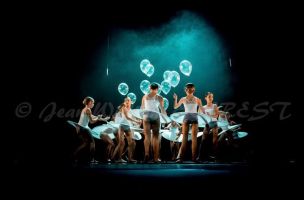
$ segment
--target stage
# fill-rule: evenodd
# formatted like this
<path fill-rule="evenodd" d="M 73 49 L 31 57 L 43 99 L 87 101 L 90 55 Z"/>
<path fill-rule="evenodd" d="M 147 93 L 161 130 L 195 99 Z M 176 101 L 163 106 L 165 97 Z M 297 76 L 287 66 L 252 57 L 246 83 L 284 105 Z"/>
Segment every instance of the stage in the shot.
<path fill-rule="evenodd" d="M 9 167 L 1 172 L 8 176 L 3 179 L 4 185 L 14 191 L 9 193 L 10 197 L 20 194 L 25 195 L 54 194 L 62 192 L 77 196 L 81 194 L 92 199 L 91 195 L 98 195 L 101 200 L 106 196 L 129 198 L 161 198 L 160 193 L 180 197 L 200 194 L 199 199 L 213 199 L 219 196 L 244 199 L 256 195 L 263 197 L 261 192 L 276 194 L 287 193 L 290 200 L 296 191 L 297 181 L 301 181 L 301 130 L 297 124 L 299 107 L 297 103 L 299 92 L 295 68 L 300 67 L 295 61 L 295 47 L 300 39 L 296 36 L 299 18 L 289 15 L 287 4 L 259 3 L 245 5 L 229 2 L 211 2 L 191 1 L 165 5 L 154 3 L 138 8 L 139 4 L 108 4 L 87 10 L 81 5 L 79 9 L 44 6 L 51 11 L 18 5 L 13 5 L 4 28 L 9 37 L 5 37 L 9 63 L 4 74 L 13 79 L 4 84 L 4 105 L 5 111 L 3 124 L 12 130 L 3 133 L 4 148 L 2 162 Z M 142 164 L 146 157 L 144 138 L 157 139 L 145 136 L 142 106 L 156 99 L 151 105 L 158 106 L 161 114 L 165 111 L 169 120 L 162 115 L 160 120 L 159 146 L 151 144 L 150 153 L 151 160 L 153 155 L 165 162 Z M 175 163 L 182 145 L 181 137 L 177 138 L 168 120 L 178 122 L 181 134 L 186 112 L 194 102 L 196 112 L 207 109 L 206 122 L 198 119 L 198 137 L 186 130 L 188 135 L 183 156 L 183 164 Z M 133 120 L 130 129 L 134 130 L 134 136 L 130 137 L 126 129 L 123 137 L 117 137 L 118 131 L 125 122 L 115 122 L 116 117 L 129 112 Z M 200 159 L 216 158 L 218 162 L 191 163 L 192 157 L 192 144 L 197 144 L 196 149 Z M 79 130 L 67 123 L 69 121 L 99 131 L 80 134 Z M 126 156 L 139 162 L 135 164 L 114 162 L 122 159 L 127 160 Z M 112 163 L 87 164 L 91 159 L 102 161 L 110 159 Z M 157 86 L 157 96 L 150 95 L 151 85 Z M 188 97 L 181 107 L 177 108 L 175 104 Z M 217 117 L 218 133 L 212 125 Z M 213 136 L 222 133 L 222 140 Z M 95 101 L 83 101 L 90 97 Z M 114 157 L 115 148 L 120 145 Z M 204 129 L 207 134 L 203 141 Z M 126 113 L 122 105 L 129 109 Z M 85 164 L 75 164 L 76 160 Z M 18 192 L 26 187 L 26 192 Z M 212 127 L 215 131 L 206 129 Z"/>

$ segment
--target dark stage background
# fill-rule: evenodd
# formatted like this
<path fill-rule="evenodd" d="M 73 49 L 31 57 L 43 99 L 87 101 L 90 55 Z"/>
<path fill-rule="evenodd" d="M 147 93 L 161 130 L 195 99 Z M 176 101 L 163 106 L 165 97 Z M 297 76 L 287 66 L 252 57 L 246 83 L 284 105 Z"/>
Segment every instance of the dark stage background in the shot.
<path fill-rule="evenodd" d="M 295 81 L 294 47 L 296 35 L 294 31 L 297 26 L 297 18 L 293 15 L 284 15 L 291 12 L 289 6 L 272 4 L 268 5 L 260 3 L 241 5 L 211 1 L 214 3 L 201 3 L 173 4 L 166 6 L 162 4 L 150 3 L 140 9 L 132 6 L 105 5 L 91 9 L 80 6 L 72 7 L 49 6 L 38 9 L 30 8 L 26 9 L 22 6 L 11 7 L 12 12 L 6 16 L 6 22 L 8 35 L 5 39 L 8 45 L 6 49 L 8 62 L 5 66 L 4 77 L 10 79 L 3 84 L 5 89 L 2 98 L 5 102 L 4 106 L 8 111 L 7 117 L 10 131 L 5 131 L 6 140 L 9 144 L 4 152 L 9 161 L 9 166 L 15 170 L 29 168 L 34 173 L 40 170 L 38 165 L 51 172 L 69 168 L 70 136 L 67 132 L 65 121 L 69 118 L 59 118 L 55 116 L 48 122 L 44 122 L 39 116 L 44 107 L 51 102 L 56 102 L 57 110 L 62 107 L 66 110 L 73 108 L 80 108 L 83 97 L 79 95 L 82 81 L 86 73 L 92 69 L 91 61 L 92 56 L 100 46 L 107 43 L 108 31 L 117 28 L 130 28 L 136 30 L 150 28 L 166 22 L 179 11 L 186 10 L 191 11 L 203 17 L 213 26 L 229 48 L 229 54 L 234 62 L 230 72 L 234 85 L 234 96 L 229 100 L 240 104 L 245 101 L 249 102 L 248 115 L 253 116 L 261 114 L 253 110 L 255 105 L 264 102 L 270 102 L 261 108 L 268 110 L 269 114 L 261 120 L 250 122 L 243 122 L 246 129 L 251 135 L 251 152 L 249 159 L 250 165 L 261 171 L 267 169 L 274 174 L 278 171 L 288 171 L 290 166 L 299 163 L 300 133 L 296 128 L 296 98 L 295 85 L 301 85 L 301 80 Z M 291 104 L 284 113 L 292 115 L 287 119 L 279 121 L 281 108 L 271 113 L 270 106 L 276 102 L 287 102 Z M 15 113 L 16 107 L 23 102 L 29 102 L 32 106 L 32 112 L 28 117 L 18 118 Z M 97 101 L 104 102 L 107 98 L 100 97 Z M 117 104 L 121 101 L 113 100 Z"/>

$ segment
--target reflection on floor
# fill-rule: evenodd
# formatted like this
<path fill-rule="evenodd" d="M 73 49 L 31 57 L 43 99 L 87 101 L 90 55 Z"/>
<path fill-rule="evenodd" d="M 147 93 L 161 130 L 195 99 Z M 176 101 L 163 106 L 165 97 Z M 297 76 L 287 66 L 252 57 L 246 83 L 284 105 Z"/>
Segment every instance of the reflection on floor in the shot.
<path fill-rule="evenodd" d="M 74 172 L 91 173 L 101 174 L 109 176 L 120 175 L 118 176 L 133 177 L 156 177 L 160 178 L 173 177 L 178 177 L 183 178 L 191 176 L 200 177 L 206 176 L 223 175 L 246 175 L 248 172 L 248 165 L 245 163 L 236 163 L 224 164 L 216 163 L 200 164 L 194 163 L 189 161 L 182 164 L 177 164 L 174 162 L 170 162 L 159 164 L 112 164 L 114 163 L 106 164 L 93 164 L 81 166 L 77 166 L 74 168 Z"/>

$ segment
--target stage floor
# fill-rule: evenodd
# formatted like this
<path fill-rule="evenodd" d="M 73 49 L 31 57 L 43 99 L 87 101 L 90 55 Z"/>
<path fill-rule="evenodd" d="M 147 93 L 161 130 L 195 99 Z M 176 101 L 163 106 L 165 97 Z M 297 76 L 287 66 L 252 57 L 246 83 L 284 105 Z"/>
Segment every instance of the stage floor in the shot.
<path fill-rule="evenodd" d="M 114 163 L 96 164 L 82 165 L 74 166 L 72 173 L 95 173 L 100 175 L 113 176 L 135 177 L 137 178 L 142 177 L 171 178 L 176 178 L 197 177 L 214 176 L 244 176 L 248 175 L 248 165 L 245 163 L 210 163 L 202 164 L 194 163 L 189 161 L 182 164 L 177 164 L 174 162 L 170 162 L 158 164 L 144 164 Z"/>
<path fill-rule="evenodd" d="M 198 164 L 189 161 L 182 164 L 178 164 L 172 162 L 157 164 L 133 164 L 109 163 L 94 164 L 60 167 L 42 165 L 38 163 L 29 168 L 21 168 L 13 173 L 9 181 L 14 188 L 28 186 L 36 188 L 42 187 L 45 190 L 54 190 L 66 192 L 73 194 L 83 193 L 89 191 L 98 194 L 107 194 L 124 197 L 131 192 L 131 194 L 141 194 L 148 195 L 153 193 L 157 194 L 168 194 L 179 197 L 182 194 L 212 194 L 221 195 L 238 194 L 243 191 L 246 195 L 241 197 L 248 197 L 255 191 L 274 192 L 290 185 L 295 182 L 291 181 L 299 174 L 292 168 L 282 170 L 282 168 L 275 168 L 266 164 L 260 164 L 259 167 L 244 163 L 239 162 L 231 163 L 210 163 Z M 49 183 L 53 183 L 51 189 L 43 186 Z M 275 190 L 269 190 L 270 184 Z M 288 179 L 285 183 L 284 179 Z"/>
<path fill-rule="evenodd" d="M 250 182 L 250 167 L 245 163 L 211 163 L 199 164 L 189 161 L 182 164 L 177 164 L 174 162 L 170 162 L 158 164 L 120 164 L 116 163 L 104 164 L 93 164 L 82 166 L 79 165 L 74 167 L 70 170 L 68 172 L 70 178 L 76 181 L 81 179 L 84 182 L 94 182 L 94 187 L 102 184 L 109 183 L 110 185 L 106 184 L 107 188 L 112 189 L 111 185 L 117 187 L 126 192 L 129 191 L 134 191 L 146 193 L 156 190 L 160 193 L 169 193 L 176 192 L 177 197 L 181 189 L 194 192 L 197 192 L 201 190 L 216 190 L 220 187 L 224 190 L 234 188 L 239 188 L 248 189 L 248 182 Z"/>

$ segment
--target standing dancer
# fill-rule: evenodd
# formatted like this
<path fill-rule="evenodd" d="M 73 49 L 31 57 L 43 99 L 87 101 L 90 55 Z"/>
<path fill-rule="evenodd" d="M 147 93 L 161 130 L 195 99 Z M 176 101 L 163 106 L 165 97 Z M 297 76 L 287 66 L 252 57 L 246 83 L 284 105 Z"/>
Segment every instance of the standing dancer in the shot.
<path fill-rule="evenodd" d="M 139 121 L 132 119 L 129 115 L 129 113 L 131 109 L 131 100 L 128 96 L 124 99 L 124 103 L 120 105 L 118 114 L 120 115 L 120 120 L 116 121 L 120 124 L 119 127 L 117 138 L 117 143 L 118 143 L 114 151 L 112 158 L 113 160 L 115 157 L 117 153 L 118 157 L 117 163 L 118 162 L 126 162 L 126 161 L 122 159 L 122 155 L 125 143 L 124 140 L 124 135 L 125 133 L 127 139 L 128 145 L 128 161 L 132 163 L 136 163 L 137 161 L 133 159 L 133 156 L 135 148 L 136 143 L 133 139 L 133 133 L 130 128 L 130 122 L 141 123 L 141 121 Z"/>
<path fill-rule="evenodd" d="M 198 121 L 198 108 L 202 113 L 203 109 L 202 103 L 200 99 L 194 96 L 195 88 L 194 84 L 192 83 L 187 83 L 185 87 L 185 91 L 187 95 L 187 96 L 180 99 L 178 103 L 177 102 L 178 97 L 175 93 L 174 96 L 174 109 L 175 109 L 179 108 L 183 103 L 185 110 L 186 114 L 184 117 L 182 127 L 183 140 L 182 141 L 180 157 L 178 158 L 177 163 L 182 163 L 184 158 L 187 143 L 188 139 L 189 126 L 192 125 L 192 161 L 196 161 L 197 147 L 197 143 Z"/>
<path fill-rule="evenodd" d="M 141 109 L 145 110 L 144 111 L 143 116 L 143 124 L 145 139 L 144 138 L 145 155 L 144 162 L 148 162 L 148 161 L 150 157 L 150 146 L 151 140 L 152 140 L 153 158 L 154 162 L 158 163 L 160 161 L 159 158 L 159 152 L 160 146 L 159 142 L 160 120 L 160 115 L 159 111 L 161 110 L 161 114 L 162 113 L 166 115 L 166 111 L 164 109 L 164 102 L 162 97 L 158 95 L 157 94 L 159 87 L 158 89 L 158 84 L 154 83 L 153 82 L 150 86 L 150 93 L 143 96 L 142 101 Z M 152 139 L 151 138 L 151 129 L 152 131 Z"/>
<path fill-rule="evenodd" d="M 81 150 L 87 146 L 89 146 L 90 150 L 90 158 L 91 162 L 95 162 L 94 158 L 95 150 L 95 142 L 93 137 L 91 131 L 90 127 L 88 126 L 89 122 L 91 123 L 95 123 L 98 121 L 105 121 L 109 119 L 109 117 L 103 118 L 99 115 L 100 116 L 95 116 L 93 115 L 91 110 L 94 106 L 94 99 L 91 97 L 87 97 L 83 100 L 83 104 L 86 106 L 82 109 L 81 113 L 77 128 L 77 133 L 81 136 L 82 140 L 82 144 L 74 151 L 74 157 L 76 157 Z M 111 145 L 109 141 L 105 138 L 104 137 L 104 141 L 108 143 L 108 145 Z"/>

